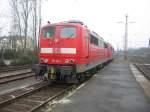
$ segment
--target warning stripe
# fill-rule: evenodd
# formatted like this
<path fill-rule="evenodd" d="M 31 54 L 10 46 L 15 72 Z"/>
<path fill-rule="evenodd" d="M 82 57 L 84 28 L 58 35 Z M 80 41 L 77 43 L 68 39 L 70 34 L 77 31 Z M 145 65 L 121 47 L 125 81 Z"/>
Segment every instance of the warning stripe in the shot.
<path fill-rule="evenodd" d="M 48 54 L 52 54 L 52 53 L 61 53 L 61 54 L 76 54 L 76 48 L 41 48 L 41 53 L 48 53 Z M 56 51 L 59 51 L 59 52 L 56 52 Z M 57 49 L 57 50 L 56 50 Z M 55 52 L 54 52 L 55 51 Z"/>

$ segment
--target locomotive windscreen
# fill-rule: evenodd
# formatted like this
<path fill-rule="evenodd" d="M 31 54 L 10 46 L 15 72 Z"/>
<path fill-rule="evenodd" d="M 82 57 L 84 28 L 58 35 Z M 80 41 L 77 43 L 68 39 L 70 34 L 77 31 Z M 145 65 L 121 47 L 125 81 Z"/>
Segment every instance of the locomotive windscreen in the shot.
<path fill-rule="evenodd" d="M 60 36 L 63 38 L 72 38 L 76 37 L 76 28 L 72 27 L 63 27 L 65 28 L 61 28 L 61 31 Z"/>
<path fill-rule="evenodd" d="M 43 29 L 44 34 L 44 38 L 49 38 L 54 37 L 55 33 L 55 28 L 53 27 L 47 27 Z"/>

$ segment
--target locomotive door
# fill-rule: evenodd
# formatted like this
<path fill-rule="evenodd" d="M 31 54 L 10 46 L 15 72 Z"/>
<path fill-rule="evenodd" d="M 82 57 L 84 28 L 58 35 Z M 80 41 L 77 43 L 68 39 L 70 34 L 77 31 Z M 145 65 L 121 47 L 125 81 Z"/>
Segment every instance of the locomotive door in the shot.
<path fill-rule="evenodd" d="M 59 30 L 59 27 L 57 25 L 56 29 L 56 33 L 55 36 L 52 40 L 53 45 L 53 49 L 54 57 L 57 58 L 59 57 L 60 53 L 60 43 L 59 32 L 58 34 Z M 57 60 L 56 59 L 56 61 L 57 61 Z"/>
<path fill-rule="evenodd" d="M 87 54 L 86 52 L 87 56 L 85 57 L 89 58 L 90 54 L 89 55 L 90 51 L 90 46 L 89 45 L 90 41 L 88 40 L 90 40 L 89 31 L 86 30 L 86 34 L 85 37 L 86 41 L 86 45 L 87 49 L 86 47 L 87 51 Z"/>

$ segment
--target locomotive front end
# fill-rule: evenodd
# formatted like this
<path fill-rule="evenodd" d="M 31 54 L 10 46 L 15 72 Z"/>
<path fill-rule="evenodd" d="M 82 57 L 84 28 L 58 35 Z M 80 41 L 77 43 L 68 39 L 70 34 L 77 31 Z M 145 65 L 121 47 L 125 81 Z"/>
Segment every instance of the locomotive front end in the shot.
<path fill-rule="evenodd" d="M 80 45 L 79 40 L 79 30 L 81 29 L 78 29 L 77 25 L 71 24 L 52 24 L 54 25 L 50 25 L 43 27 L 43 29 L 41 31 L 40 42 L 39 65 L 39 69 L 40 69 L 37 74 L 38 76 L 42 77 L 42 79 L 58 81 L 59 80 L 66 80 L 64 81 L 71 79 L 75 73 L 76 69 L 76 65 L 77 61 L 78 53 Z"/>

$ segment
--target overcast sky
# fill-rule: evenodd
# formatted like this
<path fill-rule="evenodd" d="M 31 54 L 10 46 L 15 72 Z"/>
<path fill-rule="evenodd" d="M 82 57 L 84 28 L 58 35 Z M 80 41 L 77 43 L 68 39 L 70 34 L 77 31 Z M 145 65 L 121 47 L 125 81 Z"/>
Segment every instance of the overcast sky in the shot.
<path fill-rule="evenodd" d="M 117 48 L 117 46 L 122 49 L 122 45 L 124 33 L 124 29 L 125 25 L 117 22 L 125 22 L 125 14 L 128 14 L 129 18 L 129 22 L 134 22 L 136 22 L 131 24 L 129 23 L 128 34 L 129 47 L 147 47 L 148 45 L 148 38 L 150 38 L 150 0 L 42 0 L 42 25 L 47 24 L 47 20 L 53 23 L 61 21 L 70 20 L 80 20 L 84 22 L 89 28 L 96 32 L 103 37 L 103 38 L 111 43 Z M 7 0 L 0 0 L 0 15 L 4 15 L 8 17 L 7 12 L 7 8 L 4 6 L 8 4 Z M 1 19 L 0 17 L 0 20 L 7 23 L 5 19 Z"/>

